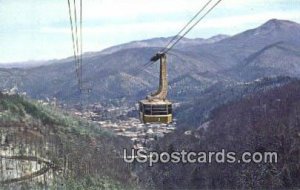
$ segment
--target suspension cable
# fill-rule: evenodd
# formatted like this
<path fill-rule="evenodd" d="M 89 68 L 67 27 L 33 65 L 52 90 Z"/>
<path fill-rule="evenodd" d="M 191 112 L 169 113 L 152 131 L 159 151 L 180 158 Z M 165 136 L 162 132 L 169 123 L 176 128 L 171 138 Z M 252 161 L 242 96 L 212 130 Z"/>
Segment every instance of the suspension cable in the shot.
<path fill-rule="evenodd" d="M 83 73 L 82 62 L 83 50 L 82 29 L 82 17 L 83 13 L 82 11 L 83 9 L 82 4 L 82 0 L 80 0 L 80 76 L 81 82 L 80 87 L 82 90 L 83 86 L 83 80 L 82 82 L 83 78 L 82 73 Z"/>
<path fill-rule="evenodd" d="M 199 18 L 199 20 L 192 25 L 181 37 L 177 40 L 168 48 L 166 49 L 168 50 L 164 51 L 164 53 L 168 53 L 176 44 L 190 32 L 195 26 L 209 14 L 222 0 L 218 0 L 203 16 Z"/>
<path fill-rule="evenodd" d="M 78 82 L 78 87 L 80 95 L 80 103 L 82 107 L 82 102 L 83 84 L 83 70 L 82 66 L 83 54 L 83 38 L 82 33 L 83 35 L 82 28 L 82 22 L 83 24 L 82 17 L 83 13 L 82 4 L 82 0 L 80 0 L 79 4 L 79 8 L 77 7 L 78 5 L 78 1 L 74 0 L 73 1 L 69 0 L 68 1 L 69 13 L 71 30 L 73 47 L 74 57 L 76 69 L 76 75 Z M 73 12 L 72 10 L 73 7 Z"/>
<path fill-rule="evenodd" d="M 163 52 L 167 49 L 169 48 L 169 47 L 175 39 L 177 39 L 184 30 L 199 16 L 202 12 L 212 1 L 213 0 L 209 0 L 194 16 L 181 30 L 177 33 L 178 34 L 174 36 L 165 47 L 166 48 L 163 48 L 161 52 Z"/>
<path fill-rule="evenodd" d="M 78 80 L 79 89 L 81 92 L 81 85 L 80 70 L 80 62 L 79 51 L 80 53 L 79 48 L 78 32 L 78 27 L 77 23 L 78 23 L 77 19 L 77 15 L 76 0 L 73 0 L 74 6 L 74 16 L 75 22 L 74 20 L 75 24 L 75 35 L 76 45 L 77 57 L 77 61 L 76 65 L 77 65 L 76 69 Z"/>
<path fill-rule="evenodd" d="M 167 53 L 181 40 L 202 20 L 223 0 L 218 0 L 206 13 L 202 16 L 181 36 L 178 36 L 182 33 L 201 13 L 212 1 L 213 0 L 209 0 L 197 13 L 183 28 L 167 45 L 165 48 L 163 48 L 161 52 L 163 53 Z M 151 65 L 157 61 L 149 61 L 141 67 L 137 73 L 137 74 L 141 72 Z M 178 38 L 175 42 L 173 41 L 177 38 Z"/>
<path fill-rule="evenodd" d="M 72 39 L 73 50 L 75 63 L 77 63 L 77 56 L 76 49 L 75 45 L 76 45 L 75 41 L 74 32 L 73 21 L 72 17 L 71 8 L 70 0 L 68 0 L 69 13 L 70 25 L 71 29 Z"/>

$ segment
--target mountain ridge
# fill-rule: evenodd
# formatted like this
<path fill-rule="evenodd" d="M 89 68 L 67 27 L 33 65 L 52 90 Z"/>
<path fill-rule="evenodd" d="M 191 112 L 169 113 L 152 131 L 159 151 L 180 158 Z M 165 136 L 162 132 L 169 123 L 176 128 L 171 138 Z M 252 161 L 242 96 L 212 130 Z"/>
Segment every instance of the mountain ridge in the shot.
<path fill-rule="evenodd" d="M 251 81 L 260 78 L 269 77 L 284 76 L 297 77 L 300 71 L 300 65 L 297 64 L 300 60 L 299 54 L 300 50 L 300 45 L 294 42 L 300 42 L 300 26 L 298 23 L 273 19 L 258 27 L 238 34 L 230 37 L 222 37 L 211 43 L 199 44 L 195 45 L 190 43 L 182 48 L 178 47 L 172 50 L 168 56 L 168 73 L 170 84 L 170 99 L 188 99 L 219 81 L 224 81 L 229 84 Z M 104 53 L 98 52 L 87 55 L 83 58 L 83 81 L 86 86 L 92 86 L 93 90 L 90 95 L 91 102 L 102 101 L 109 99 L 116 99 L 123 98 L 135 101 L 138 99 L 143 98 L 157 87 L 158 69 L 157 65 L 153 64 L 144 70 L 136 74 L 136 70 L 149 60 L 153 55 L 161 49 L 160 47 L 141 47 L 138 43 L 138 47 L 117 47 L 117 51 L 110 53 Z M 55 97 L 59 100 L 65 102 L 78 102 L 79 94 L 75 73 L 75 66 L 71 58 L 60 60 L 48 65 L 44 65 L 30 68 L 10 69 L 4 70 L 13 73 L 0 72 L 0 89 L 10 89 L 17 85 L 20 91 L 25 91 L 30 97 L 37 98 Z M 199 81 L 197 88 L 189 84 L 190 79 L 183 76 L 189 76 Z M 279 49 L 266 47 L 278 42 L 282 42 Z M 252 57 L 251 63 L 255 64 L 255 68 L 245 66 L 250 57 Z M 179 98 L 181 89 L 189 89 L 184 97 Z M 274 59 L 278 53 L 279 50 L 281 57 L 288 61 L 287 63 L 281 58 Z M 255 56 L 255 54 L 265 48 L 268 48 L 259 56 Z M 256 32 L 270 30 L 272 35 Z M 285 67 L 285 64 L 293 65 L 294 68 Z M 207 71 L 209 75 L 203 76 Z M 276 25 L 280 25 L 279 29 L 277 29 Z"/>

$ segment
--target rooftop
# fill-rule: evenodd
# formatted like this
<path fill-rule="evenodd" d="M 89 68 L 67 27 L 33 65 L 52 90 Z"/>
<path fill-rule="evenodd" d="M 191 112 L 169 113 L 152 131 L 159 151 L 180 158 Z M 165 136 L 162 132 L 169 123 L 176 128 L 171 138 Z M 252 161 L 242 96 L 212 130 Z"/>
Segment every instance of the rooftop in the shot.
<path fill-rule="evenodd" d="M 156 100 L 150 101 L 146 99 L 143 100 L 141 100 L 140 103 L 145 104 L 159 105 L 163 104 L 167 104 L 168 105 L 173 103 L 168 100 Z"/>

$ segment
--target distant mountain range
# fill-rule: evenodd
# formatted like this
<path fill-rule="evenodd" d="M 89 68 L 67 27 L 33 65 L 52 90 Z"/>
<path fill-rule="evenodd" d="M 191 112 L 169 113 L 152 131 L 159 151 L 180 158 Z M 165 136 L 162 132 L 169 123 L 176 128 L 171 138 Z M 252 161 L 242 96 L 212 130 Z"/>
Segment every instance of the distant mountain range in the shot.
<path fill-rule="evenodd" d="M 176 36 L 171 36 L 173 37 L 161 38 L 156 38 L 145 40 L 139 41 L 135 41 L 120 45 L 115 46 L 105 49 L 100 53 L 104 54 L 108 54 L 116 52 L 121 50 L 133 48 L 158 47 L 165 47 L 167 43 L 171 41 Z M 183 37 L 176 47 L 182 49 L 186 47 L 197 45 L 208 44 L 214 43 L 220 41 L 229 37 L 228 35 L 217 35 L 207 39 L 199 38 L 191 39 Z"/>
<path fill-rule="evenodd" d="M 300 24 L 289 21 L 272 19 L 257 28 L 249 30 L 233 36 L 220 35 L 207 39 L 189 39 L 185 38 L 168 54 L 168 75 L 170 83 L 170 99 L 179 102 L 184 102 L 196 97 L 210 87 L 220 82 L 233 85 L 251 81 L 265 77 L 288 76 L 297 78 L 300 73 Z M 83 80 L 85 86 L 92 87 L 92 91 L 89 97 L 89 102 L 104 101 L 111 99 L 123 99 L 135 101 L 145 96 L 156 88 L 158 84 L 158 64 L 154 64 L 150 67 L 136 75 L 136 70 L 158 51 L 167 44 L 172 37 L 167 38 L 158 38 L 133 42 L 109 48 L 100 52 L 86 53 L 83 60 Z M 69 103 L 78 103 L 79 95 L 75 73 L 75 65 L 72 58 L 60 60 L 55 60 L 48 64 L 29 68 L 0 69 L 0 89 L 6 89 L 17 86 L 20 91 L 25 91 L 33 98 L 55 97 L 62 101 Z"/>

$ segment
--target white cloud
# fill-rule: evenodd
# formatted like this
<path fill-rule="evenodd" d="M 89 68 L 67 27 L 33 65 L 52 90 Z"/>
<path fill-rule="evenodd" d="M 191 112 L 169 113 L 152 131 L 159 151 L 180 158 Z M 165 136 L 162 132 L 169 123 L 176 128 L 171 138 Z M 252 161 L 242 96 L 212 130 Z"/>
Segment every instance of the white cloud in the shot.
<path fill-rule="evenodd" d="M 108 25 L 104 27 L 85 27 L 82 32 L 86 34 L 85 35 L 93 34 L 106 33 L 119 33 L 119 35 L 121 30 L 123 34 L 127 32 L 133 33 L 154 31 L 158 31 L 162 30 L 164 31 L 167 29 L 179 29 L 179 26 L 182 26 L 183 22 L 178 22 L 174 21 L 172 22 L 158 22 L 138 23 L 132 23 L 122 24 Z M 69 34 L 70 32 L 70 28 L 68 27 L 61 28 L 51 27 L 46 27 L 41 29 L 41 32 L 50 33 L 60 33 Z"/>
<path fill-rule="evenodd" d="M 196 10 L 203 5 L 206 1 L 192 0 L 187 1 L 179 0 L 137 0 L 126 0 L 128 1 L 120 0 L 105 0 L 101 1 L 87 1 L 85 5 L 84 10 L 89 10 L 84 12 L 84 17 L 88 19 L 95 18 L 120 18 L 124 17 L 129 18 L 134 18 L 146 15 L 165 14 L 169 14 L 187 11 L 191 11 Z"/>
<path fill-rule="evenodd" d="M 300 20 L 300 14 L 296 11 L 287 12 L 281 11 L 273 11 L 269 12 L 254 14 L 249 15 L 249 14 L 233 16 L 224 17 L 220 18 L 208 18 L 202 21 L 197 28 L 203 28 L 207 29 L 212 28 L 230 28 L 233 26 L 242 25 L 246 25 L 250 23 L 261 23 L 273 18 L 281 19 L 294 20 Z M 182 20 L 183 21 L 164 21 L 158 22 L 136 23 L 113 24 L 100 27 L 102 26 L 94 27 L 85 27 L 83 30 L 86 35 L 93 34 L 108 33 L 106 34 L 119 33 L 121 30 L 123 34 L 125 32 L 137 33 L 141 32 L 158 31 L 165 31 L 166 29 L 176 31 L 185 24 L 186 21 Z M 50 33 L 61 33 L 70 34 L 70 27 L 46 27 L 41 29 L 41 32 Z"/>
<path fill-rule="evenodd" d="M 246 25 L 250 23 L 260 23 L 268 21 L 270 19 L 274 18 L 278 19 L 295 20 L 299 20 L 300 22 L 300 15 L 298 11 L 292 11 L 288 12 L 282 11 L 270 11 L 272 12 L 267 12 L 255 14 L 251 14 L 232 16 L 220 18 L 212 18 L 208 19 L 198 26 L 201 28 L 228 28 L 239 25 Z"/>
<path fill-rule="evenodd" d="M 83 13 L 84 51 L 97 51 L 105 47 L 129 41 L 155 37 L 175 35 L 178 31 L 208 0 L 83 0 Z M 7 46 L 3 48 L 0 57 L 1 61 L 13 60 L 26 58 L 30 59 L 39 58 L 40 56 L 52 58 L 56 55 L 60 57 L 71 55 L 71 38 L 68 14 L 67 0 L 18 0 L 10 1 L 0 0 L 0 22 L 2 27 L 0 34 L 1 44 L 9 44 L 10 49 L 17 49 L 12 56 Z M 223 0 L 213 12 L 212 12 L 193 30 L 189 36 L 196 37 L 206 37 L 220 33 L 224 33 L 233 34 L 259 25 L 272 18 L 292 20 L 300 22 L 299 6 L 299 0 L 278 0 Z M 48 45 L 42 48 L 38 45 L 42 42 Z M 38 48 L 39 53 L 35 53 Z M 60 49 L 56 48 L 59 44 Z M 26 48 L 22 47 L 26 44 Z"/>

